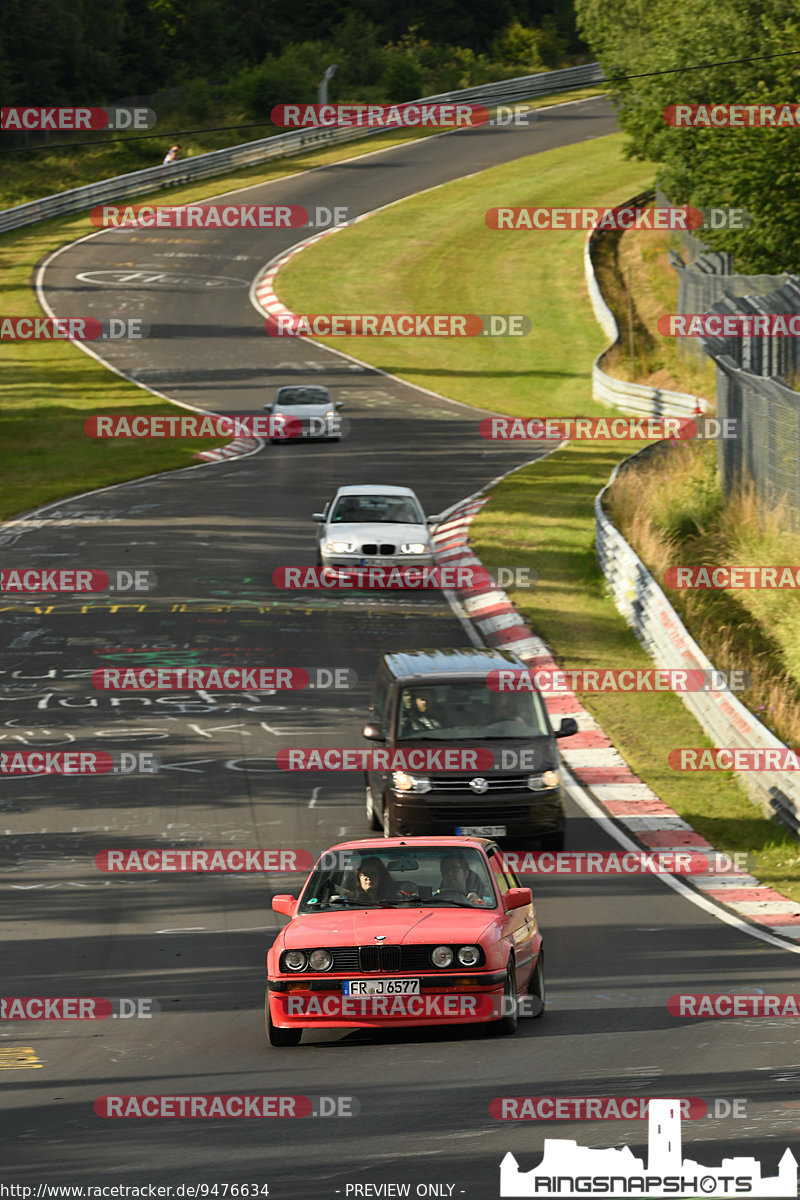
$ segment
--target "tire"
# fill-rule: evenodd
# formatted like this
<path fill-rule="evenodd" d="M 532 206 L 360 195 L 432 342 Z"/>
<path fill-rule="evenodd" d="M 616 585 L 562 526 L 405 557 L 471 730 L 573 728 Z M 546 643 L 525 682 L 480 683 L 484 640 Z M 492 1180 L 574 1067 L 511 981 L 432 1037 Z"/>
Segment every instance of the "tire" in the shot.
<path fill-rule="evenodd" d="M 380 831 L 382 827 L 382 823 L 376 811 L 370 785 L 367 784 L 365 790 L 365 805 L 366 819 L 369 829 L 376 832 Z"/>
<path fill-rule="evenodd" d="M 502 1015 L 500 1019 L 492 1022 L 491 1027 L 493 1033 L 498 1036 L 509 1036 L 514 1034 L 517 1030 L 519 1018 L 516 1002 L 517 998 L 513 958 L 509 963 L 506 975 L 503 994 L 503 1007 L 510 1010 Z M 513 1005 L 508 1001 L 514 1001 Z"/>
<path fill-rule="evenodd" d="M 269 1003 L 269 993 L 267 992 L 265 998 L 265 1024 L 267 1036 L 270 1046 L 277 1048 L 292 1047 L 296 1046 L 301 1042 L 302 1030 L 294 1028 L 290 1029 L 277 1028 L 272 1021 Z"/>
<path fill-rule="evenodd" d="M 540 949 L 535 969 L 528 987 L 528 993 L 533 1000 L 538 1000 L 540 1005 L 539 1010 L 530 1014 L 535 1018 L 541 1018 L 544 1014 L 546 1006 L 546 992 L 544 968 L 544 959 L 543 950 Z"/>

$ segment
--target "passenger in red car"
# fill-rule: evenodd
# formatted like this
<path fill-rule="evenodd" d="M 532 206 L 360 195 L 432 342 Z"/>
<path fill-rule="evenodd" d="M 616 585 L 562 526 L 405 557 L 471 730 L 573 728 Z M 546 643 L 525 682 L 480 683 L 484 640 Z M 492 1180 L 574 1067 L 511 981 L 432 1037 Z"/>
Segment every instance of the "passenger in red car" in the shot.
<path fill-rule="evenodd" d="M 362 861 L 358 869 L 354 899 L 360 903 L 373 904 L 388 900 L 393 900 L 397 898 L 399 890 L 383 862 L 378 857 L 368 857 Z"/>

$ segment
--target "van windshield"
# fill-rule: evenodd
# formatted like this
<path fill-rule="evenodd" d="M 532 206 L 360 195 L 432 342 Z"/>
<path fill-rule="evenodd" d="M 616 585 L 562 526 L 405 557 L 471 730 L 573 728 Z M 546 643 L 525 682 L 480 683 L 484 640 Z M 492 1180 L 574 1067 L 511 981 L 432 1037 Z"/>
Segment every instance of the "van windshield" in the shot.
<path fill-rule="evenodd" d="M 425 741 L 429 740 L 496 739 L 524 739 L 549 735 L 549 729 L 541 697 L 535 693 L 511 693 L 491 691 L 483 678 L 436 685 L 416 685 L 402 689 L 398 714 L 396 740 Z"/>

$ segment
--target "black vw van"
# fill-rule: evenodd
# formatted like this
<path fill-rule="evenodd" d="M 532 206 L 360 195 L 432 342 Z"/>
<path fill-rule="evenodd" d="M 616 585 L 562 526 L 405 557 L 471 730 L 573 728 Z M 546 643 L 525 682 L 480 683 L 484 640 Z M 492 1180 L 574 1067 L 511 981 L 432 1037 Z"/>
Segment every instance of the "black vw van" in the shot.
<path fill-rule="evenodd" d="M 507 650 L 484 648 L 448 648 L 385 654 L 379 662 L 364 737 L 390 751 L 406 751 L 405 756 L 387 754 L 388 769 L 365 772 L 367 821 L 373 830 L 383 829 L 385 836 L 452 834 L 508 839 L 537 839 L 541 849 L 563 849 L 565 822 L 562 768 L 556 740 L 578 732 L 574 718 L 564 718 L 554 732 L 541 693 L 535 690 L 496 692 L 486 682 L 492 671 L 528 672 L 522 660 Z M 490 751 L 495 765 L 477 770 L 452 769 L 453 758 L 468 758 L 467 750 Z M 423 769 L 393 769 L 392 757 L 424 763 Z M 448 769 L 438 769 L 437 760 L 449 758 Z M 411 754 L 412 749 L 429 751 L 424 756 Z M 459 756 L 445 754 L 454 749 L 466 752 Z"/>

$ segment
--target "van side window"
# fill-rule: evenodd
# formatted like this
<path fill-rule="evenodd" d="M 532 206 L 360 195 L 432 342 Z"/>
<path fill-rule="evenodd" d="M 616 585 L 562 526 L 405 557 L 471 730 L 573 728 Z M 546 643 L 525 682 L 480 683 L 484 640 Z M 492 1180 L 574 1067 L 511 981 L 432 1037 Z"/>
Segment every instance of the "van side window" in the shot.
<path fill-rule="evenodd" d="M 375 721 L 386 726 L 390 715 L 393 679 L 386 666 L 382 664 L 378 669 L 371 702 L 371 708 L 374 714 Z"/>

